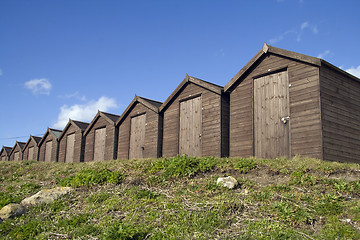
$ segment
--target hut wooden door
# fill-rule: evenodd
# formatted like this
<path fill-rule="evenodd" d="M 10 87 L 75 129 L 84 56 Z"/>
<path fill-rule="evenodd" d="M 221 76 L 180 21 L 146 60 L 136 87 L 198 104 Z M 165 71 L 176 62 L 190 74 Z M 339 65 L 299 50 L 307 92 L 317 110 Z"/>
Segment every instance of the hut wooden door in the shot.
<path fill-rule="evenodd" d="M 6 156 L 2 156 L 2 161 L 7 161 L 7 157 Z"/>
<path fill-rule="evenodd" d="M 15 152 L 14 155 L 14 159 L 15 161 L 19 161 L 20 159 L 20 153 L 19 152 Z"/>
<path fill-rule="evenodd" d="M 283 71 L 261 77 L 254 80 L 254 134 L 255 156 L 261 158 L 289 157 L 290 153 L 289 140 L 289 96 L 288 91 L 289 85 L 287 71 Z"/>
<path fill-rule="evenodd" d="M 73 162 L 74 156 L 75 139 L 75 133 L 74 133 L 67 135 L 66 148 L 65 162 Z"/>
<path fill-rule="evenodd" d="M 131 118 L 130 129 L 131 127 L 130 134 L 130 142 L 129 155 L 129 159 L 138 158 L 144 158 L 145 130 L 146 118 L 146 114 L 143 114 L 138 116 Z"/>
<path fill-rule="evenodd" d="M 52 141 L 48 141 L 47 143 L 46 141 L 45 148 L 45 159 L 44 157 L 45 162 L 49 162 L 51 161 L 52 145 Z"/>
<path fill-rule="evenodd" d="M 180 102 L 180 122 L 179 145 L 179 155 L 186 154 L 190 156 L 202 156 L 201 140 L 202 136 L 202 109 L 201 111 L 202 105 L 201 96 L 184 101 Z"/>
<path fill-rule="evenodd" d="M 36 160 L 34 157 L 34 147 L 29 147 L 28 152 L 28 159 L 26 160 Z"/>
<path fill-rule="evenodd" d="M 104 160 L 105 150 L 106 129 L 106 127 L 103 127 L 95 130 L 94 149 L 94 160 L 99 161 L 100 161 Z"/>

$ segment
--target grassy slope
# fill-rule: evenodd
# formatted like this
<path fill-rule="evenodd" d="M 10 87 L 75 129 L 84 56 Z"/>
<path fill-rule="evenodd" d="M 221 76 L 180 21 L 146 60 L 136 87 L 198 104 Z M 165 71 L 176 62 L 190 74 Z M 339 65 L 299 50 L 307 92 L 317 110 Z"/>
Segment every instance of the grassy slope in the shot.
<path fill-rule="evenodd" d="M 27 214 L 19 218 L 5 221 L 0 224 L 0 238 L 10 239 L 165 239 L 360 239 L 360 165 L 335 163 L 303 158 L 266 160 L 254 159 L 224 159 L 177 157 L 167 159 L 123 160 L 88 163 L 75 163 L 71 164 L 35 162 L 0 162 L 0 207 L 12 202 L 18 202 L 42 189 L 63 185 L 70 185 L 76 187 L 76 191 L 53 203 L 31 208 Z M 231 175 L 237 178 L 240 184 L 237 189 L 229 190 L 216 185 L 217 177 Z"/>

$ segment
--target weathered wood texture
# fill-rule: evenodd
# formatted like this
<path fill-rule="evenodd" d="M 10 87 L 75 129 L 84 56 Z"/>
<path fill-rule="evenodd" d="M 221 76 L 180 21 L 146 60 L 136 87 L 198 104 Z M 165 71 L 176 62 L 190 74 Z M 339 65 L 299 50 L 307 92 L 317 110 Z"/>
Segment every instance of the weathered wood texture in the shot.
<path fill-rule="evenodd" d="M 155 158 L 160 157 L 161 145 L 161 122 L 160 115 L 147 107 L 143 104 L 137 101 L 129 110 L 119 124 L 118 153 L 118 159 L 139 158 Z M 139 141 L 143 141 L 143 143 L 139 143 Z M 134 123 L 137 127 L 133 126 Z M 136 135 L 132 135 L 132 133 Z"/>
<path fill-rule="evenodd" d="M 11 153 L 12 148 L 10 147 L 3 146 L 0 152 L 0 160 L 3 161 L 9 161 L 10 151 Z"/>
<path fill-rule="evenodd" d="M 201 95 L 197 97 L 188 99 L 180 102 L 180 121 L 179 144 L 179 154 L 181 155 L 186 154 L 190 156 L 202 156 L 202 143 L 201 145 L 202 137 L 202 102 Z"/>
<path fill-rule="evenodd" d="M 34 136 L 30 136 L 30 137 L 25 146 L 23 150 L 23 160 L 38 160 L 38 144 L 42 138 Z"/>
<path fill-rule="evenodd" d="M 325 65 L 323 65 L 320 70 L 321 102 L 321 107 L 323 127 L 324 160 L 348 162 L 360 162 L 360 82 L 351 78 L 347 75 L 333 69 Z"/>
<path fill-rule="evenodd" d="M 254 79 L 254 138 L 255 156 L 259 158 L 289 157 L 290 154 L 289 149 L 289 128 L 290 122 L 286 119 L 289 115 L 288 80 L 287 71 L 283 71 Z"/>
<path fill-rule="evenodd" d="M 201 134 L 201 154 L 198 156 L 212 156 L 219 157 L 223 156 L 226 152 L 225 148 L 226 142 L 223 141 L 221 133 L 224 128 L 225 132 L 227 128 L 222 125 L 226 122 L 222 120 L 227 118 L 222 117 L 222 113 L 225 114 L 226 110 L 222 111 L 222 105 L 227 103 L 222 101 L 222 94 L 219 94 L 192 82 L 187 82 L 183 87 L 176 92 L 169 103 L 161 111 L 163 115 L 163 138 L 162 155 L 165 157 L 175 156 L 180 153 L 179 149 L 180 115 L 180 102 L 197 96 L 201 96 L 202 111 L 201 114 L 202 118 L 201 127 L 202 125 Z"/>
<path fill-rule="evenodd" d="M 233 86 L 230 92 L 230 156 L 233 157 L 239 156 L 243 157 L 254 156 L 255 152 L 254 148 L 253 97 L 253 84 L 254 78 L 282 69 L 287 69 L 289 84 L 292 84 L 289 88 L 290 112 L 290 150 L 291 156 L 300 155 L 322 158 L 322 146 L 320 100 L 319 71 L 317 66 L 270 53 L 263 56 L 242 75 Z"/>
<path fill-rule="evenodd" d="M 16 142 L 16 143 L 12 149 L 9 156 L 9 160 L 12 161 L 18 161 L 22 160 L 22 151 L 25 145 L 25 143 L 23 142 Z"/>
<path fill-rule="evenodd" d="M 59 162 L 83 162 L 84 160 L 85 138 L 83 134 L 86 126 L 89 124 L 76 121 L 70 120 L 67 126 L 65 127 L 63 132 L 59 139 L 59 159 L 58 157 Z"/>
<path fill-rule="evenodd" d="M 44 135 L 39 144 L 39 161 L 52 162 L 57 162 L 58 160 L 59 146 L 58 138 L 61 133 L 61 131 L 48 129 L 46 133 Z"/>
<path fill-rule="evenodd" d="M 117 155 L 118 133 L 118 129 L 115 125 L 116 120 L 112 121 L 111 119 L 110 121 L 102 114 L 98 113 L 95 117 L 93 121 L 89 126 L 85 132 L 85 150 L 84 161 L 87 162 L 92 161 L 96 161 L 109 160 L 116 159 Z M 103 133 L 105 137 L 105 142 L 102 142 L 101 137 Z M 116 115 L 112 115 L 114 119 L 120 117 Z M 105 146 L 104 148 L 101 146 Z"/>

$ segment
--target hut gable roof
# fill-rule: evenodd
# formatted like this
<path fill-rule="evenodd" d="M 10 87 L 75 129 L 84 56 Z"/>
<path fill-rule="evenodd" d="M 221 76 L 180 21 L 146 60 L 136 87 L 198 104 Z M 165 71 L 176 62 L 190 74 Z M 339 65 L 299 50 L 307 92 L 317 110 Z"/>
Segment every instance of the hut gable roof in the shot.
<path fill-rule="evenodd" d="M 34 141 L 36 144 L 37 147 L 42 138 L 37 136 L 32 136 L 31 134 L 23 149 L 21 150 L 24 151 L 30 143 L 32 141 Z"/>
<path fill-rule="evenodd" d="M 94 124 L 95 124 L 99 117 L 102 117 L 111 124 L 111 125 L 116 126 L 116 122 L 119 118 L 121 116 L 117 115 L 104 112 L 98 111 L 98 112 L 86 129 L 84 133 L 84 135 L 87 135 L 90 130 Z"/>
<path fill-rule="evenodd" d="M 5 152 L 5 155 L 8 156 L 9 156 L 12 149 L 11 147 L 3 146 L 0 152 L 0 155 L 4 154 L 2 153 Z"/>
<path fill-rule="evenodd" d="M 19 142 L 17 140 L 14 146 L 11 150 L 10 154 L 8 155 L 11 155 L 14 151 L 16 148 L 17 146 L 18 148 L 19 146 L 21 153 L 26 143 L 24 142 Z"/>
<path fill-rule="evenodd" d="M 262 49 L 243 67 L 224 87 L 224 91 L 229 91 L 240 78 L 255 64 L 256 64 L 261 57 L 267 54 L 273 54 L 281 56 L 313 65 L 320 67 L 322 65 L 326 65 L 337 71 L 350 77 L 360 82 L 360 79 L 359 79 L 341 69 L 334 66 L 326 61 L 322 59 L 302 54 L 282 49 L 274 47 L 265 43 Z"/>
<path fill-rule="evenodd" d="M 142 104 L 149 109 L 157 113 L 159 112 L 159 107 L 161 106 L 162 102 L 160 102 L 145 98 L 138 96 L 135 95 L 134 99 L 132 101 L 117 121 L 116 124 L 117 125 L 121 123 L 130 112 L 134 106 L 138 103 L 140 103 Z"/>
<path fill-rule="evenodd" d="M 83 133 L 89 125 L 89 123 L 81 122 L 82 121 L 77 121 L 70 119 L 69 120 L 67 124 L 60 135 L 58 139 L 60 141 L 65 134 L 67 130 L 68 130 L 71 125 L 73 125 Z"/>
<path fill-rule="evenodd" d="M 184 87 L 190 83 L 192 83 L 199 86 L 204 88 L 217 94 L 222 94 L 223 90 L 223 87 L 191 76 L 190 77 L 187 73 L 186 76 L 182 82 L 179 85 L 166 100 L 160 107 L 159 110 L 161 112 L 167 107 L 176 96 Z"/>
<path fill-rule="evenodd" d="M 58 139 L 62 132 L 61 130 L 54 129 L 50 128 L 49 127 L 39 143 L 38 146 L 41 146 L 45 140 L 48 134 L 50 134 L 54 137 L 56 138 L 54 139 Z"/>

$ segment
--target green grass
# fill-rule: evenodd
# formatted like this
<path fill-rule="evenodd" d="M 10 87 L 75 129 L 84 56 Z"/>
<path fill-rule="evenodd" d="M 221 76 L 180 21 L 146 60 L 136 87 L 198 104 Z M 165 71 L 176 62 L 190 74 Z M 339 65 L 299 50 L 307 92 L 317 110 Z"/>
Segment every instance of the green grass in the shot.
<path fill-rule="evenodd" d="M 76 190 L 56 201 L 30 208 L 27 214 L 15 219 L 9 219 L 0 224 L 0 239 L 7 239 L 360 239 L 360 186 L 359 175 L 360 165 L 328 162 L 312 159 L 297 157 L 290 159 L 223 158 L 219 159 L 211 157 L 198 158 L 185 156 L 179 156 L 171 158 L 124 160 L 84 163 L 49 163 L 28 161 L 20 162 L 0 162 L 0 207 L 12 202 L 18 202 L 42 189 L 58 186 L 73 186 Z M 217 177 L 233 175 L 239 182 L 239 187 L 233 190 L 229 190 L 216 184 Z"/>

